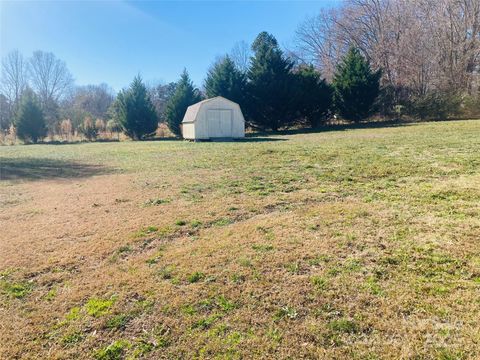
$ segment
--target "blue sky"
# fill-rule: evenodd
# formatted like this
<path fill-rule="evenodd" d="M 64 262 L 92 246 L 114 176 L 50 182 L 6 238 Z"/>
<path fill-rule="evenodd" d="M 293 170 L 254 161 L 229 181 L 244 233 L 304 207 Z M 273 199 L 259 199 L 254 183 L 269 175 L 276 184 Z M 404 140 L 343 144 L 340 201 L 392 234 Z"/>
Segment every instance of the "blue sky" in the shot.
<path fill-rule="evenodd" d="M 251 42 L 260 31 L 270 31 L 284 47 L 291 44 L 294 32 L 300 22 L 308 16 L 314 15 L 323 7 L 335 6 L 340 0 L 298 1 L 151 1 L 147 2 L 133 1 L 10 1 L 0 0 L 0 53 L 2 57 L 14 48 L 28 56 L 35 50 L 51 51 L 66 62 L 78 85 L 106 82 L 116 90 L 128 85 L 134 76 L 139 72 L 146 81 L 175 82 L 183 68 L 187 69 L 197 86 L 201 86 L 207 70 L 216 57 L 228 52 L 237 41 Z"/>

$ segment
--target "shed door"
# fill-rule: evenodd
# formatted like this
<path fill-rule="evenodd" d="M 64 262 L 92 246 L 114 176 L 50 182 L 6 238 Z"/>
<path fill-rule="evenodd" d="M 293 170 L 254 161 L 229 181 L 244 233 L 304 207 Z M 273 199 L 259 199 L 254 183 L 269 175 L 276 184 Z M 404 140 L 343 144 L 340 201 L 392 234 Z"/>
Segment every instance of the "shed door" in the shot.
<path fill-rule="evenodd" d="M 213 138 L 232 137 L 232 110 L 228 109 L 213 109 L 207 111 L 207 117 L 208 131 L 209 137 Z"/>

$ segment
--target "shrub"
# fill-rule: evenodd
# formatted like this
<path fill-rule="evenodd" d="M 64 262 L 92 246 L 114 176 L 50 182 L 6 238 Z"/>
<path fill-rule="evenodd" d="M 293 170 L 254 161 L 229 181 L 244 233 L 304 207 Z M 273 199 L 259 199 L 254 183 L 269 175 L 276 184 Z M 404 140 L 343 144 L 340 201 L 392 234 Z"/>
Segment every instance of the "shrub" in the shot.
<path fill-rule="evenodd" d="M 181 131 L 181 123 L 188 107 L 189 106 L 201 100 L 200 92 L 194 87 L 186 70 L 184 70 L 176 86 L 174 94 L 170 98 L 166 105 L 165 114 L 165 119 L 170 130 L 175 136 L 180 137 L 182 136 Z"/>
<path fill-rule="evenodd" d="M 79 131 L 87 140 L 91 141 L 96 139 L 98 135 L 98 130 L 95 124 L 90 117 L 86 117 L 83 122 L 81 126 L 79 127 Z"/>
<path fill-rule="evenodd" d="M 332 90 L 325 80 L 321 78 L 321 74 L 312 67 L 314 66 L 303 66 L 296 73 L 298 99 L 299 115 L 308 123 L 310 127 L 315 128 L 321 125 L 328 117 L 332 103 Z"/>
<path fill-rule="evenodd" d="M 334 104 L 336 109 L 341 117 L 347 120 L 357 122 L 366 118 L 371 115 L 374 103 L 379 94 L 381 71 L 372 71 L 368 62 L 360 53 L 358 49 L 352 47 L 337 67 L 332 84 L 334 89 Z"/>
<path fill-rule="evenodd" d="M 16 119 L 16 133 L 19 138 L 25 142 L 30 142 L 36 143 L 45 136 L 47 132 L 44 115 L 35 95 L 32 91 L 27 91 L 22 98 L 17 118 Z"/>
<path fill-rule="evenodd" d="M 154 134 L 158 126 L 157 115 L 153 104 L 148 94 L 146 86 L 144 85 L 140 76 L 136 76 L 128 90 L 122 90 L 118 95 L 112 110 L 117 122 L 121 127 L 125 134 L 134 140 L 140 140 L 145 138 Z"/>
<path fill-rule="evenodd" d="M 95 122 L 95 126 L 98 131 L 98 132 L 102 132 L 105 131 L 106 126 L 104 121 L 101 119 L 97 119 Z"/>
<path fill-rule="evenodd" d="M 470 95 L 464 97 L 462 104 L 462 111 L 464 116 L 472 118 L 476 118 L 480 117 L 480 94 L 476 96 Z"/>
<path fill-rule="evenodd" d="M 72 123 L 70 119 L 64 119 L 60 124 L 60 130 L 62 137 L 66 140 L 68 140 L 73 133 L 73 127 Z"/>
<path fill-rule="evenodd" d="M 107 121 L 106 126 L 106 132 L 107 130 L 112 137 L 115 132 L 117 135 L 118 141 L 120 138 L 120 133 L 122 130 L 121 126 L 118 123 L 115 119 L 111 119 Z"/>
<path fill-rule="evenodd" d="M 412 97 L 406 105 L 406 113 L 413 117 L 421 120 L 444 119 L 452 115 L 458 115 L 460 108 L 461 100 L 459 96 L 455 94 L 436 91 L 432 91 L 424 95 L 416 96 Z"/>

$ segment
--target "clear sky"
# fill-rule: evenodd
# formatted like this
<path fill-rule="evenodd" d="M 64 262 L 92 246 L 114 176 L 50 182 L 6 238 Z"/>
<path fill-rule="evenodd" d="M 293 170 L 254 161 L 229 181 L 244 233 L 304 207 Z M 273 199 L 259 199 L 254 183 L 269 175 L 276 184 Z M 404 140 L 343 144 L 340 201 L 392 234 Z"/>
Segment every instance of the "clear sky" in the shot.
<path fill-rule="evenodd" d="M 335 6 L 340 0 L 296 1 L 189 1 L 151 1 L 147 2 L 133 1 L 10 1 L 0 0 L 0 53 L 2 57 L 14 48 L 29 56 L 35 50 L 50 51 L 66 62 L 78 85 L 106 83 L 118 90 L 128 85 L 136 74 L 140 73 L 145 80 L 165 82 L 176 81 L 185 66 L 197 86 L 201 86 L 207 69 L 215 58 L 229 52 L 234 44 L 239 41 L 251 43 L 258 33 L 265 30 L 273 34 L 283 47 L 291 44 L 295 29 L 302 20 L 317 13 L 321 7 Z"/>

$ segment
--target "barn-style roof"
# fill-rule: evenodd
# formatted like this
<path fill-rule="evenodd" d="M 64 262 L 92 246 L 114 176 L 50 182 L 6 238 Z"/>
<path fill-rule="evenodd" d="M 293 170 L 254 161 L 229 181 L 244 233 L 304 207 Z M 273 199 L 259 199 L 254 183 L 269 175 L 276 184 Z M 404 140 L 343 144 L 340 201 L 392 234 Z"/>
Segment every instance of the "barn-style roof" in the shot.
<path fill-rule="evenodd" d="M 218 97 L 209 98 L 194 104 L 188 107 L 184 117 L 182 121 L 182 123 L 190 123 L 195 121 L 198 112 L 204 104 L 217 100 L 225 101 L 230 103 L 238 107 L 240 106 L 236 103 L 228 99 L 221 96 L 216 96 Z"/>

